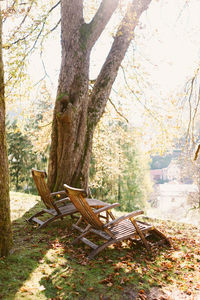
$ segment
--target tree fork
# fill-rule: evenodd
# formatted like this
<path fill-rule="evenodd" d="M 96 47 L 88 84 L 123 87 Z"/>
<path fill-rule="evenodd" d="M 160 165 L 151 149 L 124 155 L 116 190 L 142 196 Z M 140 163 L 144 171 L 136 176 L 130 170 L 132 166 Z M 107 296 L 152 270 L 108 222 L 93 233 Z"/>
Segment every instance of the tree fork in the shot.
<path fill-rule="evenodd" d="M 92 20 L 89 24 L 84 23 L 83 16 L 83 1 L 79 0 L 72 1 L 68 0 L 61 0 L 61 28 L 62 58 L 57 97 L 54 110 L 51 144 L 48 173 L 48 184 L 51 190 L 61 189 L 64 183 L 75 186 L 80 186 L 86 188 L 88 183 L 89 165 L 92 148 L 92 141 L 94 130 L 102 115 L 109 97 L 110 92 L 127 49 L 133 37 L 134 30 L 143 11 L 146 10 L 151 0 L 142 0 L 134 1 L 128 6 L 127 11 L 120 25 L 112 46 L 107 58 L 96 80 L 92 91 L 88 94 L 89 78 L 89 63 L 90 53 L 92 48 L 110 19 L 120 0 L 103 0 L 98 10 Z M 61 101 L 58 96 L 65 95 Z M 73 22 L 67 22 L 70 18 Z"/>

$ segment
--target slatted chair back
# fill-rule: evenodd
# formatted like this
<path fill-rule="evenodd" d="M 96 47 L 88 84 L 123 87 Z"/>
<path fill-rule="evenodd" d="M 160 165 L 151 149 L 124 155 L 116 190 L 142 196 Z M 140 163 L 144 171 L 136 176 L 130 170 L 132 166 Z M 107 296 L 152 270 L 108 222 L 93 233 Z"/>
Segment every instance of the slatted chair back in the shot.
<path fill-rule="evenodd" d="M 92 226 L 92 227 L 97 229 L 101 229 L 103 228 L 103 224 L 97 215 L 95 214 L 85 198 L 87 194 L 86 194 L 85 190 L 81 189 L 74 188 L 64 184 L 64 188 L 65 188 L 69 197 L 71 201 L 77 209 L 81 214 L 86 222 Z"/>
<path fill-rule="evenodd" d="M 54 209 L 58 212 L 56 213 L 60 213 L 60 211 L 59 209 L 54 202 L 53 197 L 52 197 L 49 189 L 45 180 L 45 179 L 47 176 L 46 172 L 44 171 L 33 169 L 32 170 L 32 175 L 36 186 L 39 194 L 46 207 L 49 209 Z"/>

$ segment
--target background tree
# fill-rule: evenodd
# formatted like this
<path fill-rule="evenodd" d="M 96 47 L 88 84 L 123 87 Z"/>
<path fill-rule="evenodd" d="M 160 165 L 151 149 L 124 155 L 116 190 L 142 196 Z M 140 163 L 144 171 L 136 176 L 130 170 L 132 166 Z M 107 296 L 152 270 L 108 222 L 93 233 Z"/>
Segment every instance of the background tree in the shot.
<path fill-rule="evenodd" d="M 34 186 L 35 188 L 31 175 L 31 169 L 37 166 L 37 153 L 33 150 L 33 146 L 31 142 L 27 133 L 25 132 L 23 133 L 17 125 L 16 119 L 13 123 L 7 125 L 7 130 L 8 152 L 9 164 L 10 178 L 10 182 L 11 188 L 17 191 L 21 190 L 26 192 L 27 191 L 35 192 Z M 40 166 L 42 161 L 39 161 Z"/>
<path fill-rule="evenodd" d="M 0 199 L 0 252 L 0 256 L 8 255 L 12 242 L 12 233 L 11 229 L 10 210 L 9 185 L 8 165 L 7 148 L 6 142 L 5 123 L 5 110 L 4 87 L 4 72 L 3 68 L 2 49 L 2 28 L 1 7 L 0 10 L 0 192 L 1 190 Z"/>
<path fill-rule="evenodd" d="M 94 140 L 92 158 L 91 162 L 89 184 L 92 196 L 101 199 L 108 199 L 109 202 L 114 202 L 118 201 L 120 204 L 120 209 L 123 210 L 130 211 L 139 207 L 144 209 L 147 205 L 147 200 L 151 190 L 151 184 L 149 168 L 149 159 L 142 150 L 138 150 L 141 143 L 140 137 L 137 134 L 135 129 L 125 122 L 122 118 L 112 119 L 107 111 L 97 126 L 94 136 Z"/>
<path fill-rule="evenodd" d="M 12 190 L 18 191 L 22 191 L 34 193 L 36 192 L 35 185 L 31 175 L 31 170 L 34 166 L 39 169 L 46 170 L 48 153 L 49 148 L 50 124 L 49 120 L 52 116 L 52 100 L 44 82 L 42 86 L 39 90 L 40 98 L 35 101 L 26 116 L 24 114 L 23 118 L 14 119 L 12 116 L 8 116 L 7 125 L 8 156 L 9 160 L 10 180 L 10 186 Z"/>
<path fill-rule="evenodd" d="M 117 75 L 118 70 L 133 37 L 134 30 L 143 11 L 146 10 L 151 0 L 144 0 L 134 1 L 128 6 L 124 18 L 119 26 L 109 53 L 103 66 L 93 86 L 89 92 L 89 67 L 91 50 L 101 34 L 119 4 L 119 0 L 103 0 L 90 23 L 85 23 L 83 15 L 83 1 L 79 0 L 71 1 L 61 0 L 61 30 L 62 60 L 56 101 L 54 111 L 52 131 L 51 146 L 48 173 L 48 183 L 51 190 L 59 189 L 65 183 L 75 186 L 81 185 L 87 188 L 89 169 L 89 164 L 91 156 L 93 135 L 95 128 L 103 114 L 111 89 Z"/>

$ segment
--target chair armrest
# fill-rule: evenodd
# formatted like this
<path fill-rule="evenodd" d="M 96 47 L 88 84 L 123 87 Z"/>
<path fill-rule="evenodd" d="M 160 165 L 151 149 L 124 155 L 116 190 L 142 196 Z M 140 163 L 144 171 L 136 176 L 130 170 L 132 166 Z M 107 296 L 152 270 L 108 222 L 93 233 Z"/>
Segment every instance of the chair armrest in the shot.
<path fill-rule="evenodd" d="M 105 206 L 99 209 L 95 210 L 94 211 L 95 214 L 100 214 L 100 213 L 111 209 L 115 207 L 120 206 L 120 204 L 119 203 L 115 203 L 107 206 Z"/>
<path fill-rule="evenodd" d="M 104 228 L 115 225 L 120 222 L 126 219 L 131 219 L 129 218 L 135 217 L 139 215 L 144 213 L 145 212 L 141 210 L 137 210 L 137 211 L 132 212 L 126 215 L 120 217 L 116 219 L 111 221 L 108 223 L 104 224 L 103 228 L 104 226 Z"/>
<path fill-rule="evenodd" d="M 61 195 L 66 195 L 66 193 L 63 189 L 63 191 L 60 191 L 51 193 L 52 196 L 55 196 L 60 194 Z"/>
<path fill-rule="evenodd" d="M 57 204 L 65 202 L 70 202 L 70 198 L 68 197 L 61 199 L 54 202 Z"/>

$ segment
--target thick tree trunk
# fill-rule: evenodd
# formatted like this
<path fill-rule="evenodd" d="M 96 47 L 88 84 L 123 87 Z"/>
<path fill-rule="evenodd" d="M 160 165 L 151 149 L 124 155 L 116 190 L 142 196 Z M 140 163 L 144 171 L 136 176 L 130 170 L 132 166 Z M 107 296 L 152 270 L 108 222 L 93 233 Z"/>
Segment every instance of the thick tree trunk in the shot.
<path fill-rule="evenodd" d="M 5 112 L 4 89 L 4 77 L 2 55 L 2 33 L 1 10 L 0 13 L 0 257 L 8 255 L 11 248 L 12 242 L 11 222 L 10 219 L 10 208 L 9 187 L 8 164 L 7 149 L 6 145 L 5 122 Z"/>
<path fill-rule="evenodd" d="M 89 62 L 91 49 L 102 32 L 117 6 L 120 0 L 103 0 L 97 12 L 92 21 L 88 24 L 84 23 L 83 14 L 83 0 L 61 0 L 61 31 L 62 53 L 62 59 L 57 96 L 54 111 L 51 146 L 48 173 L 48 184 L 51 190 L 58 190 L 66 183 L 73 186 L 87 188 L 88 180 L 89 166 L 92 148 L 92 141 L 95 128 L 103 113 L 113 84 L 117 74 L 120 65 L 133 36 L 133 32 L 138 22 L 140 15 L 148 6 L 151 0 L 142 0 L 134 1 L 128 8 L 125 17 L 120 25 L 109 54 L 95 83 L 92 91 L 88 92 L 89 74 Z"/>

